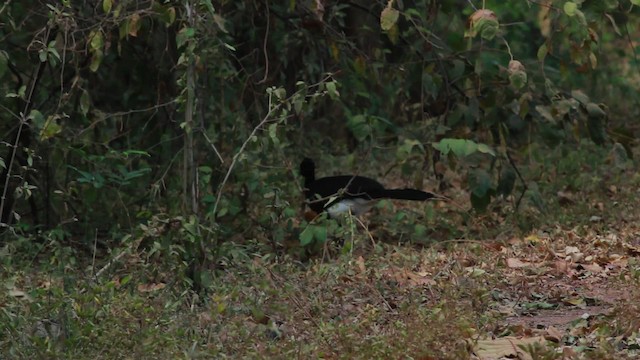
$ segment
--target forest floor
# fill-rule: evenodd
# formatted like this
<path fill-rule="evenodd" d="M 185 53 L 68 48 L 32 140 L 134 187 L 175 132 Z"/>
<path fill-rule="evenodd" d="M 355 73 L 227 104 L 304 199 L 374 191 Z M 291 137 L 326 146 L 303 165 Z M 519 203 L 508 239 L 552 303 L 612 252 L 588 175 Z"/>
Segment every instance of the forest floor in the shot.
<path fill-rule="evenodd" d="M 436 223 L 449 222 L 465 230 L 461 236 L 452 237 L 437 226 L 426 233 L 439 241 L 418 244 L 399 241 L 397 234 L 390 236 L 396 203 L 385 203 L 362 221 L 377 226 L 355 226 L 349 251 L 344 251 L 334 242 L 327 245 L 327 252 L 302 262 L 293 257 L 253 252 L 241 247 L 231 251 L 212 279 L 209 292 L 197 295 L 184 286 L 184 275 L 148 253 L 129 252 L 103 273 L 90 277 L 111 258 L 97 259 L 101 266 L 65 264 L 63 273 L 47 270 L 46 261 L 4 264 L 0 276 L 5 290 L 0 296 L 0 359 L 174 359 L 178 358 L 381 359 L 634 359 L 640 357 L 640 215 L 636 171 L 627 168 L 616 176 L 587 174 L 586 179 L 598 178 L 578 191 L 560 184 L 546 192 L 548 206 L 545 211 L 525 209 L 518 213 L 493 211 L 481 216 L 464 217 L 458 208 L 446 203 L 436 203 Z M 525 231 L 515 224 L 537 218 Z M 469 195 L 459 193 L 457 203 Z"/>

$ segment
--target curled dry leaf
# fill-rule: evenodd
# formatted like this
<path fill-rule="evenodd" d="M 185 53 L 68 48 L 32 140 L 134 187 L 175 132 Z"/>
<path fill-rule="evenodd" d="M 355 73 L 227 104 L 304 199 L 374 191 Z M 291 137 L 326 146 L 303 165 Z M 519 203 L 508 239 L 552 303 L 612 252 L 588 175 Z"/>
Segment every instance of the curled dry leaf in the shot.
<path fill-rule="evenodd" d="M 139 292 L 152 292 L 160 290 L 166 287 L 166 284 L 162 283 L 157 283 L 155 284 L 139 284 L 137 288 Z"/>
<path fill-rule="evenodd" d="M 570 205 L 574 203 L 574 196 L 572 193 L 565 191 L 558 191 L 557 193 L 558 203 L 562 206 Z"/>
<path fill-rule="evenodd" d="M 559 259 L 554 262 L 554 268 L 556 272 L 558 275 L 563 274 L 568 274 L 571 272 L 570 265 L 567 261 L 560 259 Z"/>
<path fill-rule="evenodd" d="M 497 17 L 494 12 L 488 9 L 481 9 L 474 12 L 469 18 L 468 25 L 469 29 L 465 35 L 469 37 L 475 37 L 479 34 L 484 40 L 492 40 L 498 32 L 499 26 L 499 22 Z"/>
<path fill-rule="evenodd" d="M 380 21 L 381 27 L 383 31 L 388 31 L 397 23 L 399 16 L 399 11 L 391 7 L 391 1 L 388 6 L 381 12 Z"/>
<path fill-rule="evenodd" d="M 628 254 L 632 256 L 640 256 L 640 246 L 626 243 L 624 245 L 626 249 Z"/>
<path fill-rule="evenodd" d="M 516 258 L 507 258 L 506 261 L 508 267 L 511 268 L 522 268 L 531 266 L 531 262 L 521 260 Z"/>
<path fill-rule="evenodd" d="M 545 337 L 537 336 L 535 337 L 526 337 L 522 338 L 512 337 L 506 337 L 494 339 L 489 339 L 479 340 L 474 347 L 474 351 L 479 359 L 497 359 L 505 357 L 523 359 L 531 359 L 531 356 L 522 348 L 525 348 L 536 343 L 545 344 Z"/>
<path fill-rule="evenodd" d="M 356 261 L 356 263 L 360 272 L 361 273 L 365 273 L 366 271 L 365 261 L 363 257 L 361 256 L 359 256 Z"/>
<path fill-rule="evenodd" d="M 26 292 L 14 288 L 8 291 L 9 296 L 13 297 L 17 299 L 24 300 L 28 302 L 32 302 L 33 300 Z"/>
<path fill-rule="evenodd" d="M 516 60 L 510 60 L 508 67 L 508 71 L 510 83 L 514 88 L 519 89 L 523 88 L 527 82 L 527 75 L 526 70 L 524 66 L 520 61 Z"/>
<path fill-rule="evenodd" d="M 435 285 L 436 283 L 429 275 L 427 272 L 418 272 L 418 273 L 404 269 L 396 268 L 391 268 L 386 271 L 386 275 L 392 278 L 396 281 L 401 285 L 414 286 L 431 285 Z"/>
<path fill-rule="evenodd" d="M 551 326 L 546 330 L 545 339 L 556 343 L 559 343 L 562 338 L 563 338 L 564 334 L 563 332 L 553 326 Z"/>
<path fill-rule="evenodd" d="M 592 264 L 586 264 L 582 265 L 583 268 L 588 271 L 594 273 L 599 273 L 603 271 L 603 269 L 599 264 L 595 263 L 590 263 Z"/>

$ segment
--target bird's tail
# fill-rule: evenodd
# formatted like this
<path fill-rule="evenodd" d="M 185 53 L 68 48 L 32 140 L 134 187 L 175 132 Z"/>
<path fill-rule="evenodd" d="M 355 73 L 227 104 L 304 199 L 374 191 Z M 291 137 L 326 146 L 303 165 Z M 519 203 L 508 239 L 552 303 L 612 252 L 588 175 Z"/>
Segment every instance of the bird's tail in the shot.
<path fill-rule="evenodd" d="M 419 190 L 415 189 L 384 189 L 378 191 L 368 192 L 371 198 L 376 199 L 383 199 L 383 198 L 404 200 L 423 201 L 438 198 L 438 196 L 432 193 Z"/>

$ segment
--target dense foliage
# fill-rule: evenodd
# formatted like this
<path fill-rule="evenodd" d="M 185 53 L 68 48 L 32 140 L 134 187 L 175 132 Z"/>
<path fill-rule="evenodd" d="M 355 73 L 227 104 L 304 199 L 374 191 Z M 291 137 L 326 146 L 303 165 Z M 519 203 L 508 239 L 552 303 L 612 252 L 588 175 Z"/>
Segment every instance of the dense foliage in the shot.
<path fill-rule="evenodd" d="M 464 187 L 475 210 L 484 211 L 497 197 L 509 197 L 519 204 L 524 195 L 539 204 L 535 179 L 523 179 L 518 172 L 518 159 L 533 155 L 537 149 L 588 141 L 604 147 L 616 142 L 628 149 L 635 126 L 627 120 L 637 116 L 638 67 L 634 39 L 638 32 L 637 0 L 578 1 L 554 0 L 506 2 L 498 1 L 330 1 L 248 2 L 103 0 L 99 1 L 6 1 L 0 8 L 0 70 L 2 151 L 0 155 L 2 202 L 2 243 L 10 254 L 26 247 L 95 251 L 129 243 L 148 248 L 152 252 L 177 253 L 196 272 L 230 242 L 264 244 L 266 252 L 298 239 L 297 217 L 301 201 L 296 166 L 302 155 L 317 157 L 327 169 L 335 161 L 357 168 L 361 158 L 378 161 L 419 185 L 452 170 L 469 179 Z"/>

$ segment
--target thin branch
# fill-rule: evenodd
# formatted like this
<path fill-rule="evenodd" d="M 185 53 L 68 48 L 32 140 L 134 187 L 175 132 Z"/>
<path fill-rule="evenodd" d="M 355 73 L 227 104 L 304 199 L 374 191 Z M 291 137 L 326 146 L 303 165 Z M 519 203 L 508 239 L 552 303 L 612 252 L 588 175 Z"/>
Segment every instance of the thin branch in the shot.
<path fill-rule="evenodd" d="M 216 201 L 214 205 L 212 213 L 215 218 L 222 193 L 224 187 L 230 176 L 230 175 L 236 164 L 238 159 L 248 144 L 255 135 L 257 131 L 270 121 L 271 114 L 276 110 L 280 108 L 281 105 L 271 106 L 271 99 L 272 95 L 270 93 L 269 98 L 269 111 L 262 120 L 252 131 L 249 136 L 245 140 L 238 151 L 233 157 L 232 161 L 226 174 L 219 188 L 218 192 L 216 196 Z"/>
<path fill-rule="evenodd" d="M 98 124 L 104 121 L 113 117 L 125 116 L 132 114 L 146 112 L 154 110 L 156 111 L 161 108 L 172 104 L 178 102 L 178 99 L 174 99 L 163 103 L 155 105 L 150 107 L 138 109 L 134 109 L 130 110 L 111 113 L 99 118 L 79 132 L 77 136 L 80 136 L 86 132 L 94 128 Z"/>
<path fill-rule="evenodd" d="M 95 281 L 107 270 L 115 263 L 121 258 L 128 253 L 126 250 L 124 250 L 118 254 L 108 262 L 93 276 L 93 280 Z"/>
<path fill-rule="evenodd" d="M 93 247 L 92 266 L 91 265 L 92 277 L 94 273 L 95 275 L 95 264 L 97 249 L 98 231 L 97 227 L 95 230 L 95 234 Z"/>
<path fill-rule="evenodd" d="M 215 146 L 215 145 L 211 139 L 208 136 L 204 130 L 201 130 L 202 135 L 203 135 L 209 144 L 212 148 L 215 153 L 218 157 L 222 164 L 223 162 L 224 164 L 224 160 L 219 152 Z"/>
<path fill-rule="evenodd" d="M 266 23 L 267 21 L 263 45 L 263 50 L 265 61 L 265 71 L 263 79 L 258 82 L 257 84 L 261 84 L 266 82 L 268 78 L 269 72 L 269 59 L 267 49 L 268 38 L 270 27 L 270 17 L 269 2 L 267 1 L 265 2 L 266 8 Z"/>
<path fill-rule="evenodd" d="M 0 220 L 5 208 L 8 189 L 11 176 L 11 170 L 13 166 L 18 149 L 23 128 L 25 126 L 28 119 L 28 114 L 36 87 L 39 81 L 45 63 L 40 63 L 35 73 L 28 96 L 26 99 L 24 109 L 20 116 L 20 121 L 11 153 L 11 157 L 6 169 L 7 173 L 2 194 L 0 198 Z M 0 226 L 8 226 L 10 217 L 9 215 L 7 218 L 7 223 L 5 224 L 0 221 Z"/>
<path fill-rule="evenodd" d="M 521 194 L 516 202 L 516 205 L 515 210 L 517 211 L 522 200 L 525 194 L 528 189 L 528 187 L 524 179 L 515 163 L 510 154 L 508 149 L 504 149 L 508 160 L 510 164 L 514 169 L 519 178 L 523 185 L 523 189 Z"/>
<path fill-rule="evenodd" d="M 4 12 L 8 5 L 9 6 L 11 4 L 12 0 L 7 0 L 5 4 L 0 9 L 0 15 Z"/>

